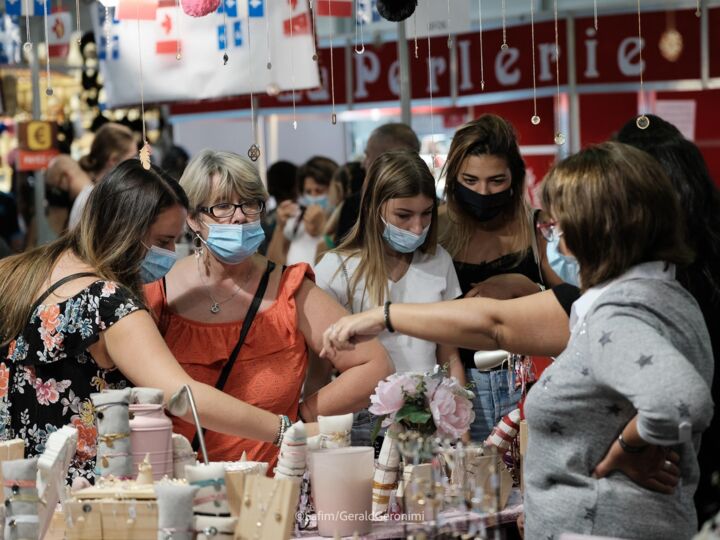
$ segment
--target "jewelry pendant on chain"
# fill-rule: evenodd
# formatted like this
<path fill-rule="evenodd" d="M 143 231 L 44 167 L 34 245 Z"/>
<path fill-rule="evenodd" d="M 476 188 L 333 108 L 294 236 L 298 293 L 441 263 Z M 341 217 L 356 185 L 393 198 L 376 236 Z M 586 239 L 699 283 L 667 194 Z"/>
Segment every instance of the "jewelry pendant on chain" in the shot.
<path fill-rule="evenodd" d="M 221 310 L 220 305 L 216 302 L 215 302 L 211 305 L 210 310 L 210 312 L 214 314 L 218 314 Z"/>

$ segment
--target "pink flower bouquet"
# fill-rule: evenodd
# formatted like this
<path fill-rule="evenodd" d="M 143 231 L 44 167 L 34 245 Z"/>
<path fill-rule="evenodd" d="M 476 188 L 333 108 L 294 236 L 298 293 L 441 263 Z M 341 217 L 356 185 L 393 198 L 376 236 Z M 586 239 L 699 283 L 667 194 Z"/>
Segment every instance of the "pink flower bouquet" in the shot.
<path fill-rule="evenodd" d="M 373 434 L 373 439 L 381 426 L 386 427 L 394 424 L 398 424 L 408 430 L 416 431 L 424 435 L 458 439 L 467 431 L 475 416 L 471 400 L 473 396 L 472 392 L 462 387 L 454 377 L 445 377 L 443 370 L 437 369 L 431 373 L 404 373 L 394 374 L 379 383 L 371 399 L 369 412 L 380 417 Z"/>

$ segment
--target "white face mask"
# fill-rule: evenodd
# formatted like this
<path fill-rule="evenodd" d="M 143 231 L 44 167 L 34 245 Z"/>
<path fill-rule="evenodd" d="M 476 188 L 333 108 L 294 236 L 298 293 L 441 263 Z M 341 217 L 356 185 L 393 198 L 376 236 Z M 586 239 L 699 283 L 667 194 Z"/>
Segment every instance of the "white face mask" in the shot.
<path fill-rule="evenodd" d="M 429 231 L 430 225 L 424 228 L 422 232 L 418 235 L 407 230 L 398 227 L 385 221 L 381 218 L 385 226 L 383 237 L 390 247 L 396 251 L 402 253 L 411 253 L 415 251 L 424 244 Z"/>
<path fill-rule="evenodd" d="M 565 282 L 580 287 L 580 265 L 575 257 L 562 254 L 559 250 L 560 237 L 558 236 L 553 240 L 547 242 L 546 253 L 548 258 L 548 262 L 556 274 Z"/>

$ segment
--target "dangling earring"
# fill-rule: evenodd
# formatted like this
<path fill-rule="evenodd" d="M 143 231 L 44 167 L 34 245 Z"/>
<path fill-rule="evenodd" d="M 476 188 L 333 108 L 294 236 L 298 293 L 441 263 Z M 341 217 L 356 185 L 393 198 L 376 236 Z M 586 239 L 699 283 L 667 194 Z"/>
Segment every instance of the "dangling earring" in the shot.
<path fill-rule="evenodd" d="M 200 237 L 196 232 L 193 242 L 193 246 L 194 254 L 196 259 L 200 259 L 204 254 L 204 247 Z"/>

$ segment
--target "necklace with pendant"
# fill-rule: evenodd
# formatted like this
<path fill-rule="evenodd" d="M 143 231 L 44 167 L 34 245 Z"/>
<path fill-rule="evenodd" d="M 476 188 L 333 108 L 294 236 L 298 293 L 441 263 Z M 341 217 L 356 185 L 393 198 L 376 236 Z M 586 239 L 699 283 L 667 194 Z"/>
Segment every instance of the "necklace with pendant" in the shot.
<path fill-rule="evenodd" d="M 198 262 L 198 273 L 201 281 L 212 303 L 209 309 L 210 312 L 215 315 L 221 312 L 221 305 L 229 301 L 235 297 L 241 291 L 241 287 L 235 283 L 236 291 L 230 296 L 222 300 L 217 300 L 212 294 L 211 290 L 209 286 L 205 281 L 203 274 L 200 268 L 199 259 Z"/>

